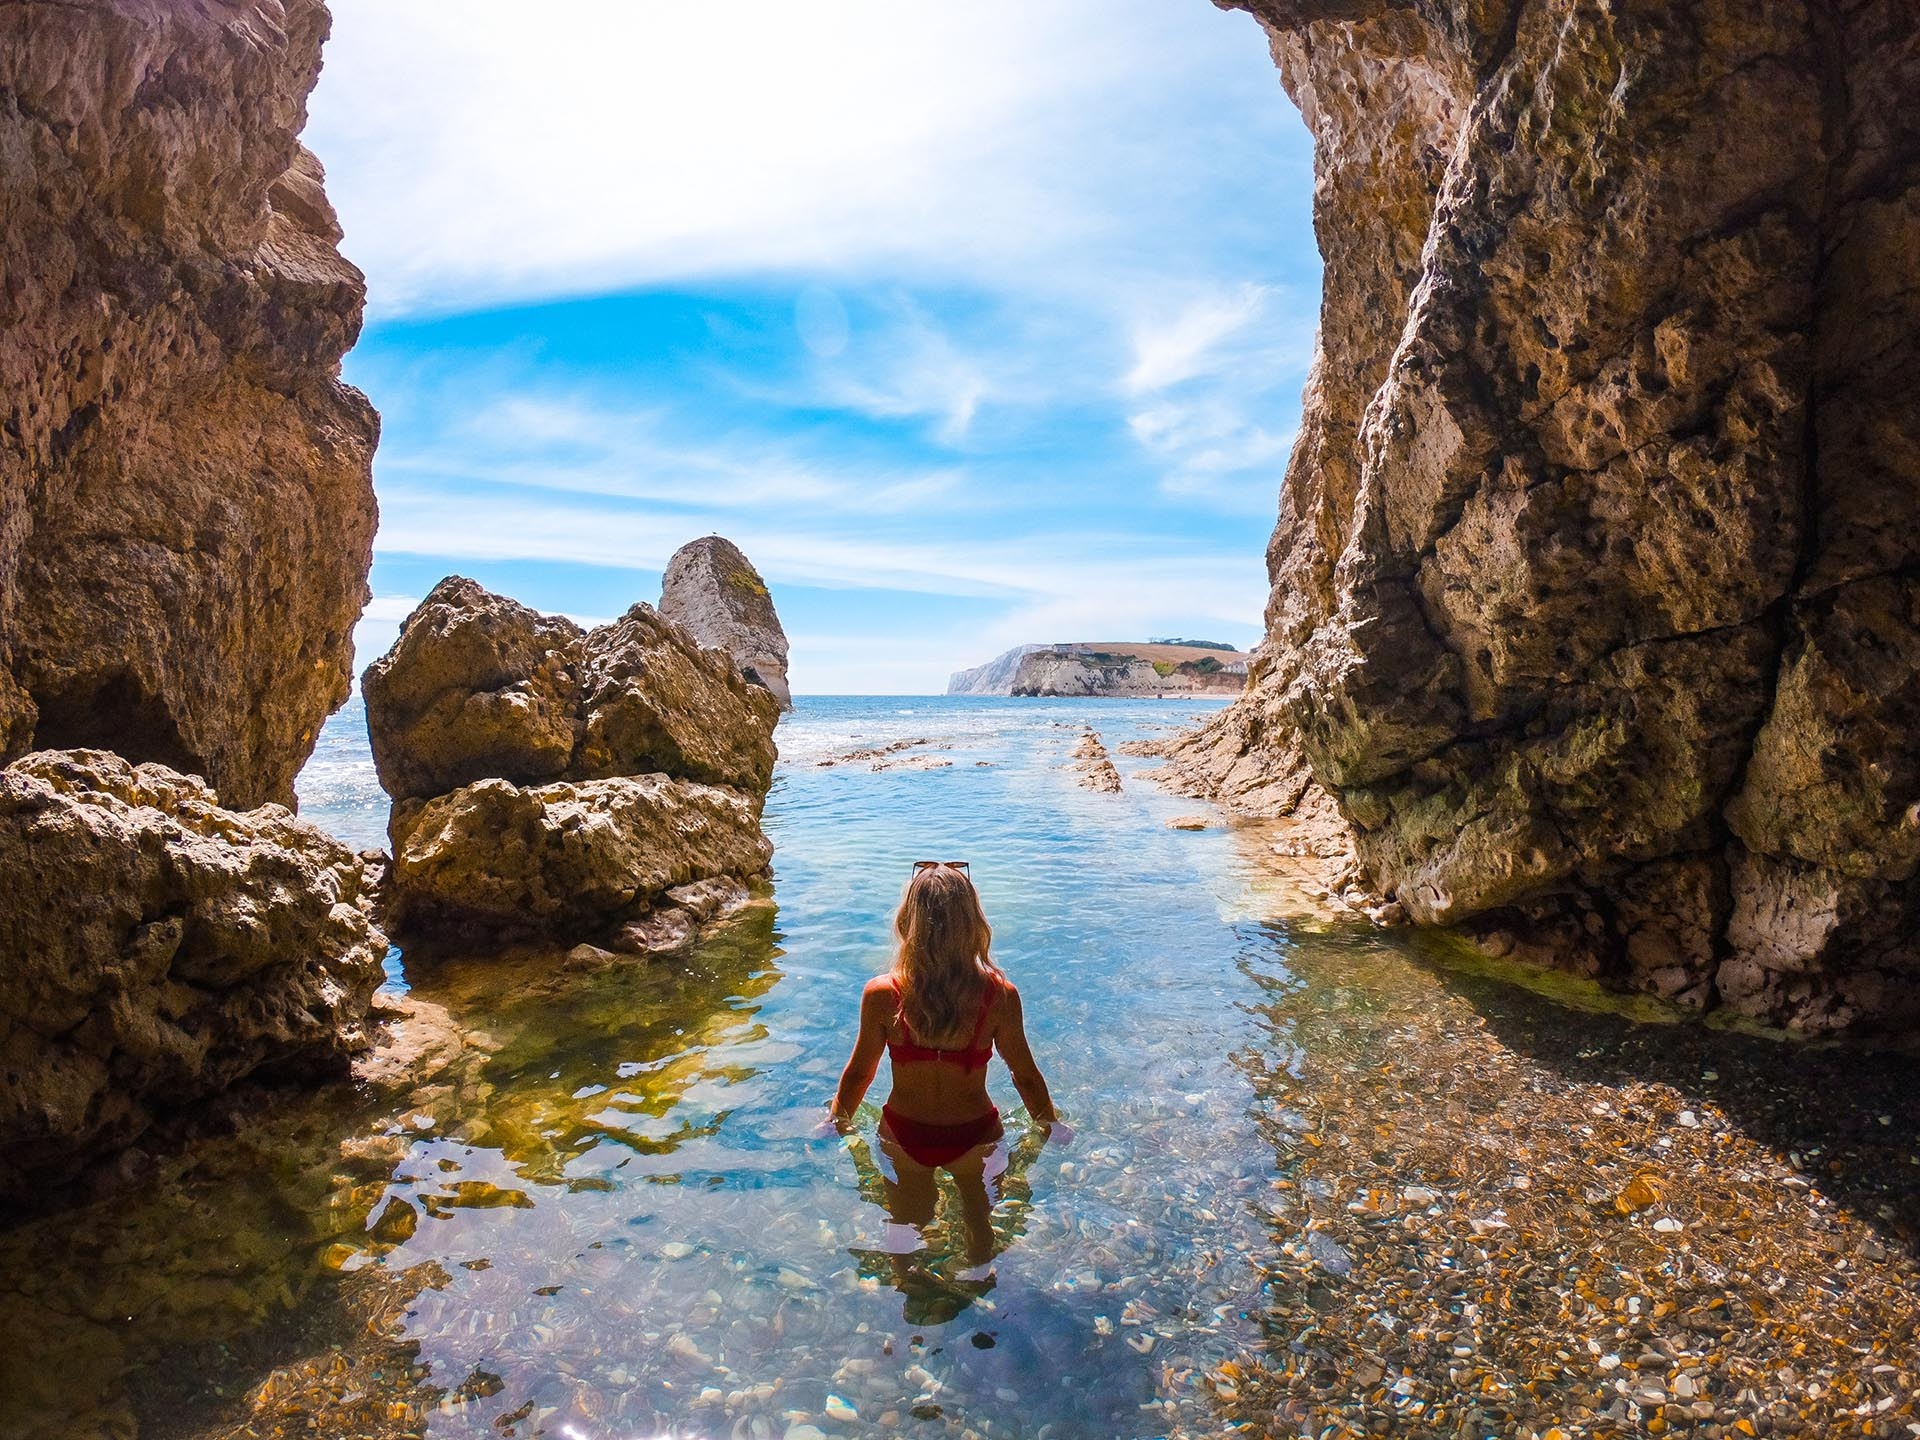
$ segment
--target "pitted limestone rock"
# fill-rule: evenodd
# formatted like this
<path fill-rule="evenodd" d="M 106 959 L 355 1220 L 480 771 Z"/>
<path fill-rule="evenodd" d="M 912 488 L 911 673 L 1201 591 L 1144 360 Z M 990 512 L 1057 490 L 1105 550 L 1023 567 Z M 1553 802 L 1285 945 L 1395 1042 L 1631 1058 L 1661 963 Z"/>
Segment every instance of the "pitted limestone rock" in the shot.
<path fill-rule="evenodd" d="M 365 1046 L 369 1005 L 382 976 L 385 941 L 370 921 L 362 863 L 346 846 L 273 804 L 244 813 L 223 809 L 203 783 L 152 764 L 136 767 L 104 751 L 31 753 L 0 773 L 0 954 L 8 958 L 0 977 L 0 1205 L 16 1204 L 135 1140 L 160 1116 L 256 1074 L 346 1074 L 352 1054 Z"/>
<path fill-rule="evenodd" d="M 339 360 L 359 334 L 365 282 L 336 249 L 340 236 L 317 161 L 297 143 L 330 19 L 321 0 L 241 0 L 217 6 L 91 0 L 0 5 L 0 412 L 0 759 L 37 747 L 95 746 L 205 776 L 229 806 L 293 801 L 293 781 L 323 721 L 349 694 L 352 629 L 364 605 L 376 515 L 370 469 L 379 423 L 365 397 L 340 382 Z"/>
<path fill-rule="evenodd" d="M 758 820 L 775 761 L 776 700 L 766 688 L 746 681 L 725 653 L 703 647 L 649 606 L 637 605 L 619 620 L 587 632 L 564 618 L 544 616 L 458 576 L 448 578 L 408 618 L 393 649 L 367 670 L 364 691 L 376 766 L 394 802 L 389 828 L 393 846 L 390 917 L 401 934 L 459 944 L 532 937 L 604 941 L 630 930 L 651 911 L 673 910 L 686 934 L 721 908 L 697 903 L 703 882 L 730 891 L 765 871 L 771 851 Z M 618 943 L 612 947 L 660 952 L 674 948 L 657 934 L 645 945 Z"/>
<path fill-rule="evenodd" d="M 638 604 L 619 620 L 588 632 L 563 617 L 542 615 L 460 576 L 442 580 L 404 623 L 393 649 L 367 669 L 363 684 L 373 754 L 383 785 L 396 800 L 428 798 L 489 777 L 521 785 L 653 773 L 765 794 L 775 757 L 772 732 L 777 712 L 768 691 L 743 680 L 724 656 L 705 651 L 650 607 Z"/>
<path fill-rule="evenodd" d="M 1920 85 L 1920 16 L 1897 0 L 1848 5 L 1523 6 L 1508 0 L 1236 0 L 1266 25 L 1283 79 L 1316 137 L 1316 224 L 1326 264 L 1318 355 L 1271 545 L 1267 633 L 1242 702 L 1173 757 L 1227 800 L 1271 811 L 1325 788 L 1349 818 L 1364 874 L 1419 922 L 1470 924 L 1505 947 L 1703 1007 L 1722 1005 L 1801 1031 L 1911 1029 L 1920 1019 L 1920 941 L 1873 921 L 1915 905 L 1913 748 L 1920 617 L 1905 590 L 1920 559 L 1920 175 L 1920 116 L 1894 98 Z"/>

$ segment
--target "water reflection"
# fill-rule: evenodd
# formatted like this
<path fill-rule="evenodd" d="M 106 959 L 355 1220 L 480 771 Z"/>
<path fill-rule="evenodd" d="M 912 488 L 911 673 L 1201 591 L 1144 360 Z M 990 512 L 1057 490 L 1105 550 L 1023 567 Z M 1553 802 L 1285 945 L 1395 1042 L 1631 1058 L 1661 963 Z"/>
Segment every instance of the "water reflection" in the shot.
<path fill-rule="evenodd" d="M 964 1196 L 952 1174 L 937 1175 L 934 1219 L 925 1224 L 898 1224 L 899 1201 L 875 1132 L 879 1113 L 871 1105 L 863 1106 L 861 1132 L 847 1138 L 846 1149 L 855 1169 L 859 1196 L 890 1219 L 880 1248 L 852 1248 L 862 1279 L 890 1282 L 903 1298 L 903 1319 L 910 1325 L 944 1325 L 994 1290 L 998 1278 L 969 1276 Z M 1013 1115 L 1004 1152 L 1005 1167 L 984 1180 L 990 1202 L 995 1253 L 1006 1251 L 1023 1235 L 1033 1207 L 1033 1186 L 1029 1175 L 1048 1143 L 1038 1131 L 1024 1126 L 1022 1115 Z"/>
<path fill-rule="evenodd" d="M 1085 717 L 1116 743 L 1178 717 L 1158 705 L 958 702 L 895 719 L 886 707 L 802 702 L 768 814 L 778 842 L 778 896 L 681 964 L 573 971 L 549 954 L 415 966 L 410 1031 L 429 1040 L 375 1086 L 239 1100 L 239 1130 L 165 1157 L 116 1198 L 0 1235 L 0 1435 L 561 1437 L 863 1435 L 1043 1437 L 1321 1433 L 1652 1433 L 1842 1433 L 1914 1423 L 1916 1118 L 1911 1062 L 1777 1048 L 1699 1028 L 1637 1027 L 1464 975 L 1411 940 L 1280 923 L 1231 835 L 1166 830 L 1184 808 L 1132 780 L 1120 797 L 1081 792 L 1063 767 Z M 969 854 L 1062 1110 L 1084 1124 L 1072 1148 L 1040 1147 L 1015 1117 L 993 1220 L 1003 1253 L 992 1287 L 960 1284 L 952 1199 L 911 1265 L 893 1251 L 869 1119 L 853 1146 L 811 1135 L 845 1055 L 844 1019 L 865 978 L 883 968 L 899 858 L 917 853 Z M 956 764 L 938 771 L 814 766 L 817 757 L 921 735 L 941 739 Z"/>

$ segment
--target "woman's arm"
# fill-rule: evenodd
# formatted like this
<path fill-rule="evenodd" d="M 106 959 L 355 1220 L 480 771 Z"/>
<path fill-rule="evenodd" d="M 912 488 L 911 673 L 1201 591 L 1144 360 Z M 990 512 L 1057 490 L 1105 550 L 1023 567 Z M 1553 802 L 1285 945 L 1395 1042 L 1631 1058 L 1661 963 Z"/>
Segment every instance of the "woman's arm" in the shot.
<path fill-rule="evenodd" d="M 852 1053 L 843 1072 L 830 1112 L 833 1122 L 842 1126 L 850 1124 L 876 1074 L 886 1041 L 886 1018 L 891 1012 L 893 991 L 884 976 L 868 983 L 862 997 L 858 1032 Z"/>
<path fill-rule="evenodd" d="M 1058 1119 L 1045 1081 L 1033 1056 L 1025 1033 L 1023 1012 L 1018 989 L 1008 983 L 999 1006 L 999 1015 L 995 1030 L 995 1040 L 1001 1055 L 1008 1066 L 1017 1091 L 1031 1118 L 1039 1125 L 1050 1128 Z"/>

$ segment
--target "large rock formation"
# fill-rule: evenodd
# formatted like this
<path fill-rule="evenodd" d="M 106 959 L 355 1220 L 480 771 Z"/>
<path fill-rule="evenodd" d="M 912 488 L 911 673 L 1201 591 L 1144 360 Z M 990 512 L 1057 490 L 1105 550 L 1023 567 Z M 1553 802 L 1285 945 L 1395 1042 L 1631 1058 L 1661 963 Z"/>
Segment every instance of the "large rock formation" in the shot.
<path fill-rule="evenodd" d="M 322 721 L 349 693 L 352 627 L 364 604 L 375 513 L 369 470 L 378 421 L 364 397 L 339 383 L 339 358 L 358 336 L 363 278 L 335 249 L 340 236 L 316 160 L 297 143 L 329 19 L 320 0 L 237 0 L 219 5 L 160 5 L 147 0 L 24 0 L 0 7 L 0 753 L 89 744 L 206 776 L 230 806 L 293 800 L 292 783 Z"/>
<path fill-rule="evenodd" d="M 774 696 L 783 712 L 793 709 L 787 675 L 788 643 L 765 582 L 738 547 L 716 534 L 684 544 L 670 559 L 663 578 L 660 614 L 692 636 L 700 645 L 723 650 L 749 682 L 763 686 Z"/>
<path fill-rule="evenodd" d="M 1906 0 L 1614 0 L 1236 0 L 1265 24 L 1285 83 L 1316 137 L 1316 225 L 1327 266 L 1318 354 L 1271 548 L 1268 635 L 1242 706 L 1186 750 L 1244 802 L 1318 782 L 1345 810 L 1371 882 L 1422 924 L 1467 924 L 1499 948 L 1805 1031 L 1912 1027 L 1919 1018 L 1920 766 L 1913 747 L 1920 683 L 1920 109 L 1920 16 Z"/>
<path fill-rule="evenodd" d="M 758 827 L 755 799 L 740 792 L 655 774 L 521 787 L 501 779 L 483 780 L 429 801 L 403 822 L 394 857 L 394 881 L 403 901 L 405 923 L 417 929 L 495 934 L 534 933 L 571 937 L 604 931 L 610 922 L 634 918 L 660 904 L 669 890 L 720 877 L 753 877 L 766 870 L 772 848 Z"/>
<path fill-rule="evenodd" d="M 767 686 L 747 682 L 724 651 L 705 648 L 643 603 L 612 624 L 588 631 L 561 617 L 544 616 L 461 577 L 448 577 L 408 617 L 392 650 L 369 668 L 362 682 L 375 763 L 393 806 L 392 922 L 404 932 L 467 941 L 496 937 L 608 938 L 661 904 L 698 914 L 705 904 L 665 893 L 707 880 L 743 880 L 762 874 L 772 853 L 759 827 L 759 810 L 771 782 L 778 703 Z M 645 934 L 635 934 L 635 948 L 652 948 Z"/>
<path fill-rule="evenodd" d="M 0 958 L 0 1207 L 15 1206 L 140 1137 L 157 1117 L 253 1075 L 346 1074 L 352 1054 L 366 1045 L 368 1007 L 381 978 L 385 942 L 368 920 L 361 861 L 342 844 L 272 804 L 242 815 L 220 807 L 204 784 L 156 765 L 133 766 L 105 751 L 34 752 L 0 773 Z"/>
<path fill-rule="evenodd" d="M 776 710 L 768 690 L 747 684 L 724 655 L 705 652 L 650 607 L 638 604 L 617 622 L 588 631 L 560 616 L 546 616 L 457 575 L 441 581 L 406 620 L 392 649 L 367 669 L 363 684 L 373 756 L 383 786 L 396 801 L 430 798 L 483 778 L 503 778 L 519 784 L 660 772 L 764 794 L 777 756 L 771 737 Z"/>

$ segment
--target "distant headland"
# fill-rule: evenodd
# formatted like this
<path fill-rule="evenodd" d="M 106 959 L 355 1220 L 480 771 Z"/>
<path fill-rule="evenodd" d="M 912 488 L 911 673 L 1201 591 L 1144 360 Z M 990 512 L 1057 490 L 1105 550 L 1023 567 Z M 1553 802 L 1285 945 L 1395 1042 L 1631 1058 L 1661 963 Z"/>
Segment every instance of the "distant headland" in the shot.
<path fill-rule="evenodd" d="M 1019 645 L 981 666 L 955 673 L 950 679 L 947 694 L 964 695 L 1148 697 L 1203 694 L 1236 695 L 1245 687 L 1249 656 L 1222 642 L 1185 639 L 1169 639 L 1144 642 L 1074 642 Z"/>

